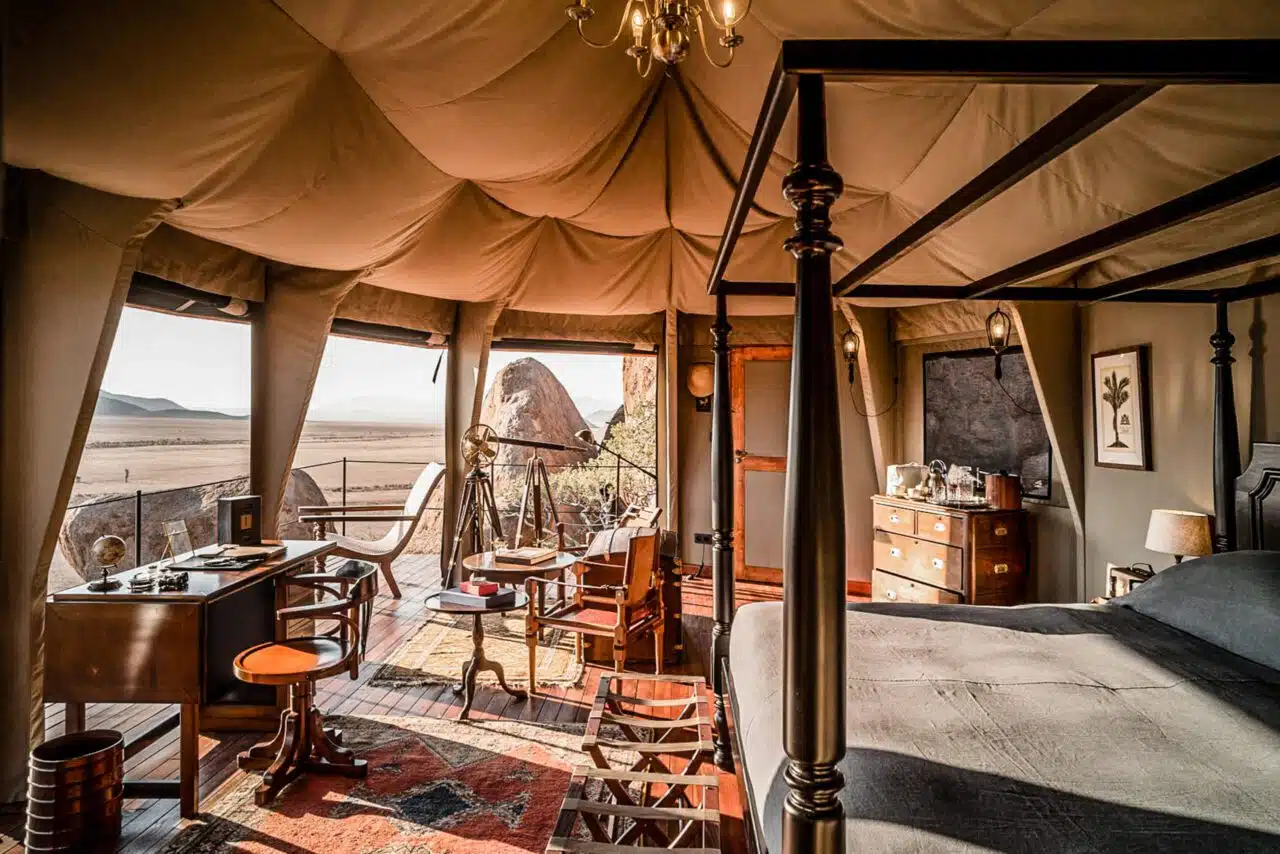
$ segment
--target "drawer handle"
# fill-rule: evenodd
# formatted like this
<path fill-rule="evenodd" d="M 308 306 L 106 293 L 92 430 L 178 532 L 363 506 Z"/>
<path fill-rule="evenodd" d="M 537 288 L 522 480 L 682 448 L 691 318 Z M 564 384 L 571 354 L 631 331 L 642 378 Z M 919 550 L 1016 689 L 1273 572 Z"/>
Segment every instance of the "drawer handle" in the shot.
<path fill-rule="evenodd" d="M 938 569 L 942 569 L 945 564 L 944 560 L 940 558 L 934 558 L 932 561 L 933 566 Z"/>
<path fill-rule="evenodd" d="M 946 523 L 939 521 L 934 524 L 934 530 L 938 532 L 942 532 L 946 530 Z"/>
<path fill-rule="evenodd" d="M 891 523 L 896 524 L 901 521 L 900 517 L 895 513 L 890 515 L 889 519 Z"/>
<path fill-rule="evenodd" d="M 886 599 L 891 600 L 896 600 L 898 593 L 894 590 L 886 590 L 885 595 Z"/>
<path fill-rule="evenodd" d="M 1008 573 L 1009 569 L 1009 565 L 1006 563 L 994 564 L 993 570 L 994 574 L 1004 574 Z"/>
<path fill-rule="evenodd" d="M 1007 527 L 1003 526 L 997 526 L 994 530 L 994 535 L 1000 537 L 1006 536 L 1008 533 Z"/>
<path fill-rule="evenodd" d="M 895 547 L 891 547 L 889 551 L 891 556 L 895 558 L 899 558 L 902 556 L 902 552 L 900 548 Z"/>

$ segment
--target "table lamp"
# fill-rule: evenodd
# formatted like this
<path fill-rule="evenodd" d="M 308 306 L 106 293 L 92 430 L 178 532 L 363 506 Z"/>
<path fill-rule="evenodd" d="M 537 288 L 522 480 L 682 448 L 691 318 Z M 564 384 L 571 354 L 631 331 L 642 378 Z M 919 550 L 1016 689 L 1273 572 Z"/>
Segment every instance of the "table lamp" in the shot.
<path fill-rule="evenodd" d="M 1145 547 L 1149 550 L 1173 555 L 1176 563 L 1180 563 L 1184 556 L 1204 556 L 1212 553 L 1212 548 L 1209 519 L 1208 515 L 1198 512 L 1163 509 L 1156 509 L 1151 512 Z"/>

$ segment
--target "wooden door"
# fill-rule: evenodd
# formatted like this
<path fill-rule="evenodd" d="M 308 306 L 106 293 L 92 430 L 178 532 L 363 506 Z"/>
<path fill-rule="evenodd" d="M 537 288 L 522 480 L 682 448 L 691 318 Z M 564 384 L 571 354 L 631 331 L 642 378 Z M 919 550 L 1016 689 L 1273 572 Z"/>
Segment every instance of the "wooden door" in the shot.
<path fill-rule="evenodd" d="M 782 579 L 782 524 L 788 421 L 789 377 L 791 348 L 787 346 L 744 346 L 731 349 L 730 378 L 732 425 L 735 454 L 734 550 L 735 578 L 780 584 Z"/>

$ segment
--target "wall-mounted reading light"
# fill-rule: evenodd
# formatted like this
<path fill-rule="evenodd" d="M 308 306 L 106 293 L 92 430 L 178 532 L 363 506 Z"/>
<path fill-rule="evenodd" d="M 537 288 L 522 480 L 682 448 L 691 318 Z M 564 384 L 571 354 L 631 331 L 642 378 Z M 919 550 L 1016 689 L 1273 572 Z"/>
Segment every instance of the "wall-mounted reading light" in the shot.
<path fill-rule="evenodd" d="M 1002 378 L 1001 357 L 1003 352 L 1007 349 L 1012 325 L 1010 316 L 1001 309 L 998 303 L 997 308 L 987 317 L 986 326 L 988 345 L 993 351 L 995 355 L 995 377 L 998 382 Z"/>
<path fill-rule="evenodd" d="M 878 418 L 890 411 L 896 404 L 898 393 L 898 378 L 896 370 L 893 377 L 893 398 L 883 410 L 877 413 L 869 413 L 858 407 L 858 394 L 854 388 L 857 377 L 857 360 L 861 345 L 860 336 L 851 329 L 843 334 L 841 338 L 841 349 L 847 365 L 851 402 L 856 413 L 863 417 Z"/>
<path fill-rule="evenodd" d="M 694 362 L 689 367 L 687 378 L 687 388 L 695 400 L 695 411 L 702 412 L 710 412 L 712 396 L 714 391 L 714 367 L 712 363 L 706 362 Z"/>
<path fill-rule="evenodd" d="M 841 340 L 841 346 L 847 364 L 848 374 L 848 380 L 851 385 L 854 384 L 857 359 L 860 346 L 860 339 L 855 331 L 849 330 L 844 333 Z"/>

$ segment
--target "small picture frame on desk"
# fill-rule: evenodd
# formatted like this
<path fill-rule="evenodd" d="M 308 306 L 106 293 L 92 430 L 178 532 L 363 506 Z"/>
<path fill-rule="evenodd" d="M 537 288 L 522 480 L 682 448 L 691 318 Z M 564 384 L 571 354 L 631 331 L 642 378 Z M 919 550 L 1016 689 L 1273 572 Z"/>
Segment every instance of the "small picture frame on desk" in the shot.
<path fill-rule="evenodd" d="M 192 542 L 186 525 L 185 520 L 175 520 L 163 523 L 163 529 L 166 540 L 166 554 L 161 557 L 161 565 L 167 557 L 170 565 L 178 560 L 180 556 L 193 552 Z"/>
<path fill-rule="evenodd" d="M 1151 565 L 1146 563 L 1137 563 L 1130 566 L 1123 566 L 1112 564 L 1108 564 L 1107 598 L 1113 598 L 1125 595 L 1154 575 Z"/>

